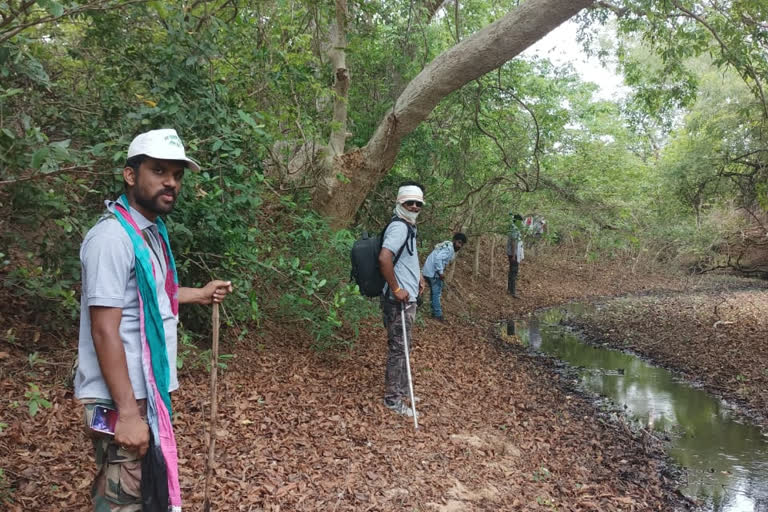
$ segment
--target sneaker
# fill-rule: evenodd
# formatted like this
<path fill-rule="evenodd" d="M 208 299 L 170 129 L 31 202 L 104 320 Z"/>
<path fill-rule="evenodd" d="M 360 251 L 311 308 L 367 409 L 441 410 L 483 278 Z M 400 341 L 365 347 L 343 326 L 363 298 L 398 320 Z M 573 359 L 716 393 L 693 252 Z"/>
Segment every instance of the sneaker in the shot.
<path fill-rule="evenodd" d="M 404 401 L 400 400 L 392 404 L 385 401 L 385 406 L 393 411 L 398 414 L 408 417 L 414 417 L 414 412 L 412 408 L 407 406 Z M 416 413 L 417 418 L 419 413 Z"/>
<path fill-rule="evenodd" d="M 420 396 L 414 395 L 414 401 L 415 403 L 419 403 L 421 400 Z M 409 397 L 404 398 L 407 400 L 409 400 Z"/>
<path fill-rule="evenodd" d="M 447 322 L 443 316 L 433 316 L 433 319 L 442 323 L 447 323 Z"/>

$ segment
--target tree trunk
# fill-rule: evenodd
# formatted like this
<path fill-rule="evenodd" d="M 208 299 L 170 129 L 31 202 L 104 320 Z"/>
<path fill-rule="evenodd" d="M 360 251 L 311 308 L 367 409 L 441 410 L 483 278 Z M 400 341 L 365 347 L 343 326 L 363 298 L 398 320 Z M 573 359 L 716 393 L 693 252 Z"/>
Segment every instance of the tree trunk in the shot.
<path fill-rule="evenodd" d="M 491 282 L 493 282 L 495 273 L 494 271 L 495 267 L 494 262 L 495 264 L 495 256 L 496 244 L 499 238 L 495 234 L 491 235 L 490 259 L 490 265 L 489 278 Z"/>
<path fill-rule="evenodd" d="M 448 272 L 447 279 L 448 284 L 453 284 L 454 277 L 456 265 L 456 259 L 454 259 L 450 264 L 450 268 Z"/>
<path fill-rule="evenodd" d="M 474 262 L 473 267 L 473 280 L 476 280 L 479 276 L 480 257 L 482 241 L 482 237 L 477 237 L 477 242 L 475 246 Z"/>
<path fill-rule="evenodd" d="M 328 53 L 334 73 L 334 93 L 333 124 L 334 128 L 330 136 L 329 146 L 333 157 L 344 153 L 345 142 L 347 137 L 347 115 L 348 93 L 350 81 L 349 72 L 346 66 L 346 30 L 347 0 L 336 0 L 336 22 L 331 31 L 330 46 Z"/>
<path fill-rule="evenodd" d="M 341 228 L 349 224 L 365 198 L 383 176 L 390 170 L 396 159 L 403 138 L 424 121 L 439 102 L 449 94 L 471 81 L 499 67 L 519 54 L 563 22 L 594 2 L 594 0 L 529 0 L 495 22 L 487 26 L 440 55 L 410 82 L 378 127 L 366 146 L 344 155 L 336 155 L 318 184 L 313 196 L 313 206 L 319 212 L 331 218 L 331 225 Z"/>

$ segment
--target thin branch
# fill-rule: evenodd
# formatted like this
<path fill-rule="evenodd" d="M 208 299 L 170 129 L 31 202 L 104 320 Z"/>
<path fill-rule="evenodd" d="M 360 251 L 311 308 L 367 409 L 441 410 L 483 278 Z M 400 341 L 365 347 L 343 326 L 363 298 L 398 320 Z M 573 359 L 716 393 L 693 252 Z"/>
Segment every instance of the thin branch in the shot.
<path fill-rule="evenodd" d="M 521 100 L 512 92 L 504 88 L 500 84 L 500 70 L 499 72 L 499 85 L 491 88 L 496 89 L 500 92 L 513 98 L 531 117 L 535 126 L 536 134 L 535 143 L 533 153 L 536 174 L 535 175 L 535 184 L 532 188 L 527 178 L 517 172 L 513 171 L 514 175 L 524 184 L 524 189 L 531 192 L 537 188 L 540 178 L 540 170 L 539 153 L 541 153 L 541 133 L 539 124 L 534 112 Z M 511 170 L 513 167 L 503 146 L 497 137 L 491 134 L 480 125 L 479 116 L 480 103 L 479 98 L 482 93 L 482 85 L 478 92 L 478 99 L 475 103 L 475 107 L 474 122 L 479 131 L 492 140 L 502 154 L 502 159 L 506 167 Z"/>
<path fill-rule="evenodd" d="M 455 38 L 457 45 L 460 41 L 460 37 L 459 16 L 459 2 L 458 0 L 454 0 L 454 6 L 455 4 L 454 13 L 455 29 L 456 35 L 455 33 Z"/>
<path fill-rule="evenodd" d="M 541 137 L 541 133 L 539 124 L 535 114 L 529 107 L 512 92 L 503 89 L 499 86 L 500 91 L 508 94 L 524 108 L 528 112 L 532 119 L 536 130 L 536 137 L 533 154 L 536 170 L 536 185 L 533 189 L 537 188 L 540 174 L 540 164 L 538 155 L 542 152 L 540 144 Z"/>
<path fill-rule="evenodd" d="M 450 205 L 443 206 L 442 208 L 448 208 L 446 209 L 456 208 L 460 207 L 464 205 L 469 201 L 471 197 L 480 192 L 487 187 L 503 182 L 503 177 L 497 176 L 485 182 L 478 187 L 474 189 L 467 193 L 464 199 L 458 203 Z"/>
<path fill-rule="evenodd" d="M 424 8 L 426 16 L 426 20 L 428 24 L 433 18 L 438 11 L 444 4 L 446 0 L 427 0 L 424 4 Z"/>
<path fill-rule="evenodd" d="M 708 30 L 720 45 L 721 49 L 725 55 L 731 54 L 730 50 L 714 28 L 703 18 L 690 10 L 680 5 L 677 0 L 672 0 L 672 4 L 680 11 L 684 13 L 692 19 L 698 22 Z M 754 80 L 761 102 L 765 116 L 768 117 L 768 107 L 762 86 L 760 82 L 759 76 L 750 63 L 746 63 L 746 73 Z M 733 66 L 737 69 L 739 67 Z"/>
<path fill-rule="evenodd" d="M 618 17 L 622 17 L 629 12 L 629 8 L 617 6 L 608 2 L 600 1 L 596 1 L 593 8 L 603 8 L 607 9 L 611 11 Z"/>
<path fill-rule="evenodd" d="M 62 168 L 46 173 L 34 173 L 31 175 L 10 180 L 0 181 L 0 185 L 5 185 L 37 179 L 45 178 L 81 169 L 90 169 L 92 165 L 87 165 L 85 166 L 74 166 Z M 83 170 L 77 174 L 107 175 L 112 173 L 109 172 L 101 171 L 87 171 Z"/>
<path fill-rule="evenodd" d="M 0 36 L 0 44 L 14 37 L 24 30 L 31 27 L 60 20 L 87 11 L 102 11 L 117 10 L 129 5 L 149 2 L 149 0 L 126 0 L 115 5 L 104 5 L 99 2 L 88 4 L 69 10 L 58 16 L 50 15 L 28 22 L 22 24 L 14 28 L 7 31 Z"/>

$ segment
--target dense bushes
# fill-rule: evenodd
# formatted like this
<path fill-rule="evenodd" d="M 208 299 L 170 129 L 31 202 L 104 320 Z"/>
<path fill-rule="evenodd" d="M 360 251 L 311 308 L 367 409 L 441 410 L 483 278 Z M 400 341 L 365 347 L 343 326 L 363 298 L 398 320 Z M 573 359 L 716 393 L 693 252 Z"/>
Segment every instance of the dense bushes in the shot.
<path fill-rule="evenodd" d="M 259 325 L 265 315 L 287 322 L 299 322 L 313 333 L 319 348 L 351 341 L 335 336 L 345 319 L 367 314 L 371 307 L 348 284 L 348 249 L 353 238 L 349 231 L 333 232 L 307 208 L 302 195 L 277 191 L 265 183 L 261 165 L 279 120 L 257 108 L 263 97 L 251 97 L 236 80 L 224 78 L 214 60 L 232 58 L 236 47 L 219 47 L 216 33 L 222 22 L 214 17 L 204 24 L 183 15 L 142 6 L 117 12 L 96 13 L 55 26 L 45 26 L 0 46 L 0 165 L 4 168 L 0 198 L 3 221 L 1 266 L 5 291 L 19 307 L 7 314 L 27 313 L 27 318 L 53 330 L 73 327 L 79 307 L 79 243 L 103 210 L 103 199 L 114 198 L 122 192 L 121 171 L 128 143 L 135 134 L 152 128 L 176 127 L 190 153 L 203 164 L 204 171 L 185 175 L 182 196 L 168 223 L 183 285 L 199 285 L 214 277 L 234 280 L 235 296 L 226 303 L 223 318 L 241 334 Z M 207 314 L 193 307 L 184 310 L 182 320 L 188 335 L 208 328 Z M 278 62 L 272 72 L 250 78 L 268 88 L 279 86 L 279 71 L 300 72 Z"/>

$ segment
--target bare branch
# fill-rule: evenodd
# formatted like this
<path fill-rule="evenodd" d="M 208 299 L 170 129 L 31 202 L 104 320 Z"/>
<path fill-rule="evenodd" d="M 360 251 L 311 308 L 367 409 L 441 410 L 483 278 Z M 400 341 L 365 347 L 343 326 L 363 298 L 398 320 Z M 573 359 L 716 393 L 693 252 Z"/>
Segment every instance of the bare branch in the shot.
<path fill-rule="evenodd" d="M 57 169 L 57 170 L 45 173 L 41 173 L 37 172 L 23 177 L 9 180 L 0 181 L 0 185 L 5 185 L 51 177 L 57 175 L 79 170 L 78 174 L 106 175 L 111 174 L 110 172 L 100 171 L 90 171 L 85 169 L 91 169 L 92 165 L 87 165 L 83 166 L 71 166 Z"/>
<path fill-rule="evenodd" d="M 43 24 L 50 23 L 88 11 L 105 11 L 121 9 L 129 5 L 145 3 L 150 0 L 127 0 L 112 4 L 108 2 L 98 1 L 65 11 L 63 14 L 57 16 L 51 15 L 35 19 L 24 23 L 0 33 L 0 43 L 7 41 L 26 29 Z"/>
<path fill-rule="evenodd" d="M 503 177 L 499 176 L 496 176 L 485 182 L 478 187 L 472 190 L 467 193 L 463 200 L 458 203 L 450 205 L 443 206 L 443 208 L 451 209 L 460 207 L 464 205 L 469 201 L 471 197 L 487 188 L 500 183 L 503 181 Z"/>
<path fill-rule="evenodd" d="M 672 0 L 672 4 L 681 12 L 690 18 L 698 22 L 708 30 L 719 44 L 724 55 L 729 55 L 731 51 L 714 28 L 703 18 L 690 10 L 680 5 L 677 0 Z M 761 101 L 761 105 L 765 116 L 768 117 L 768 106 L 761 82 L 758 74 L 750 63 L 746 60 L 746 67 L 745 74 L 754 81 L 757 92 Z M 748 85 L 747 77 L 742 75 Z M 733 66 L 738 70 L 738 66 Z"/>
<path fill-rule="evenodd" d="M 608 2 L 600 1 L 596 1 L 593 8 L 603 8 L 607 9 L 611 11 L 618 17 L 622 17 L 628 13 L 629 9 L 625 7 L 620 7 L 615 5 Z"/>

